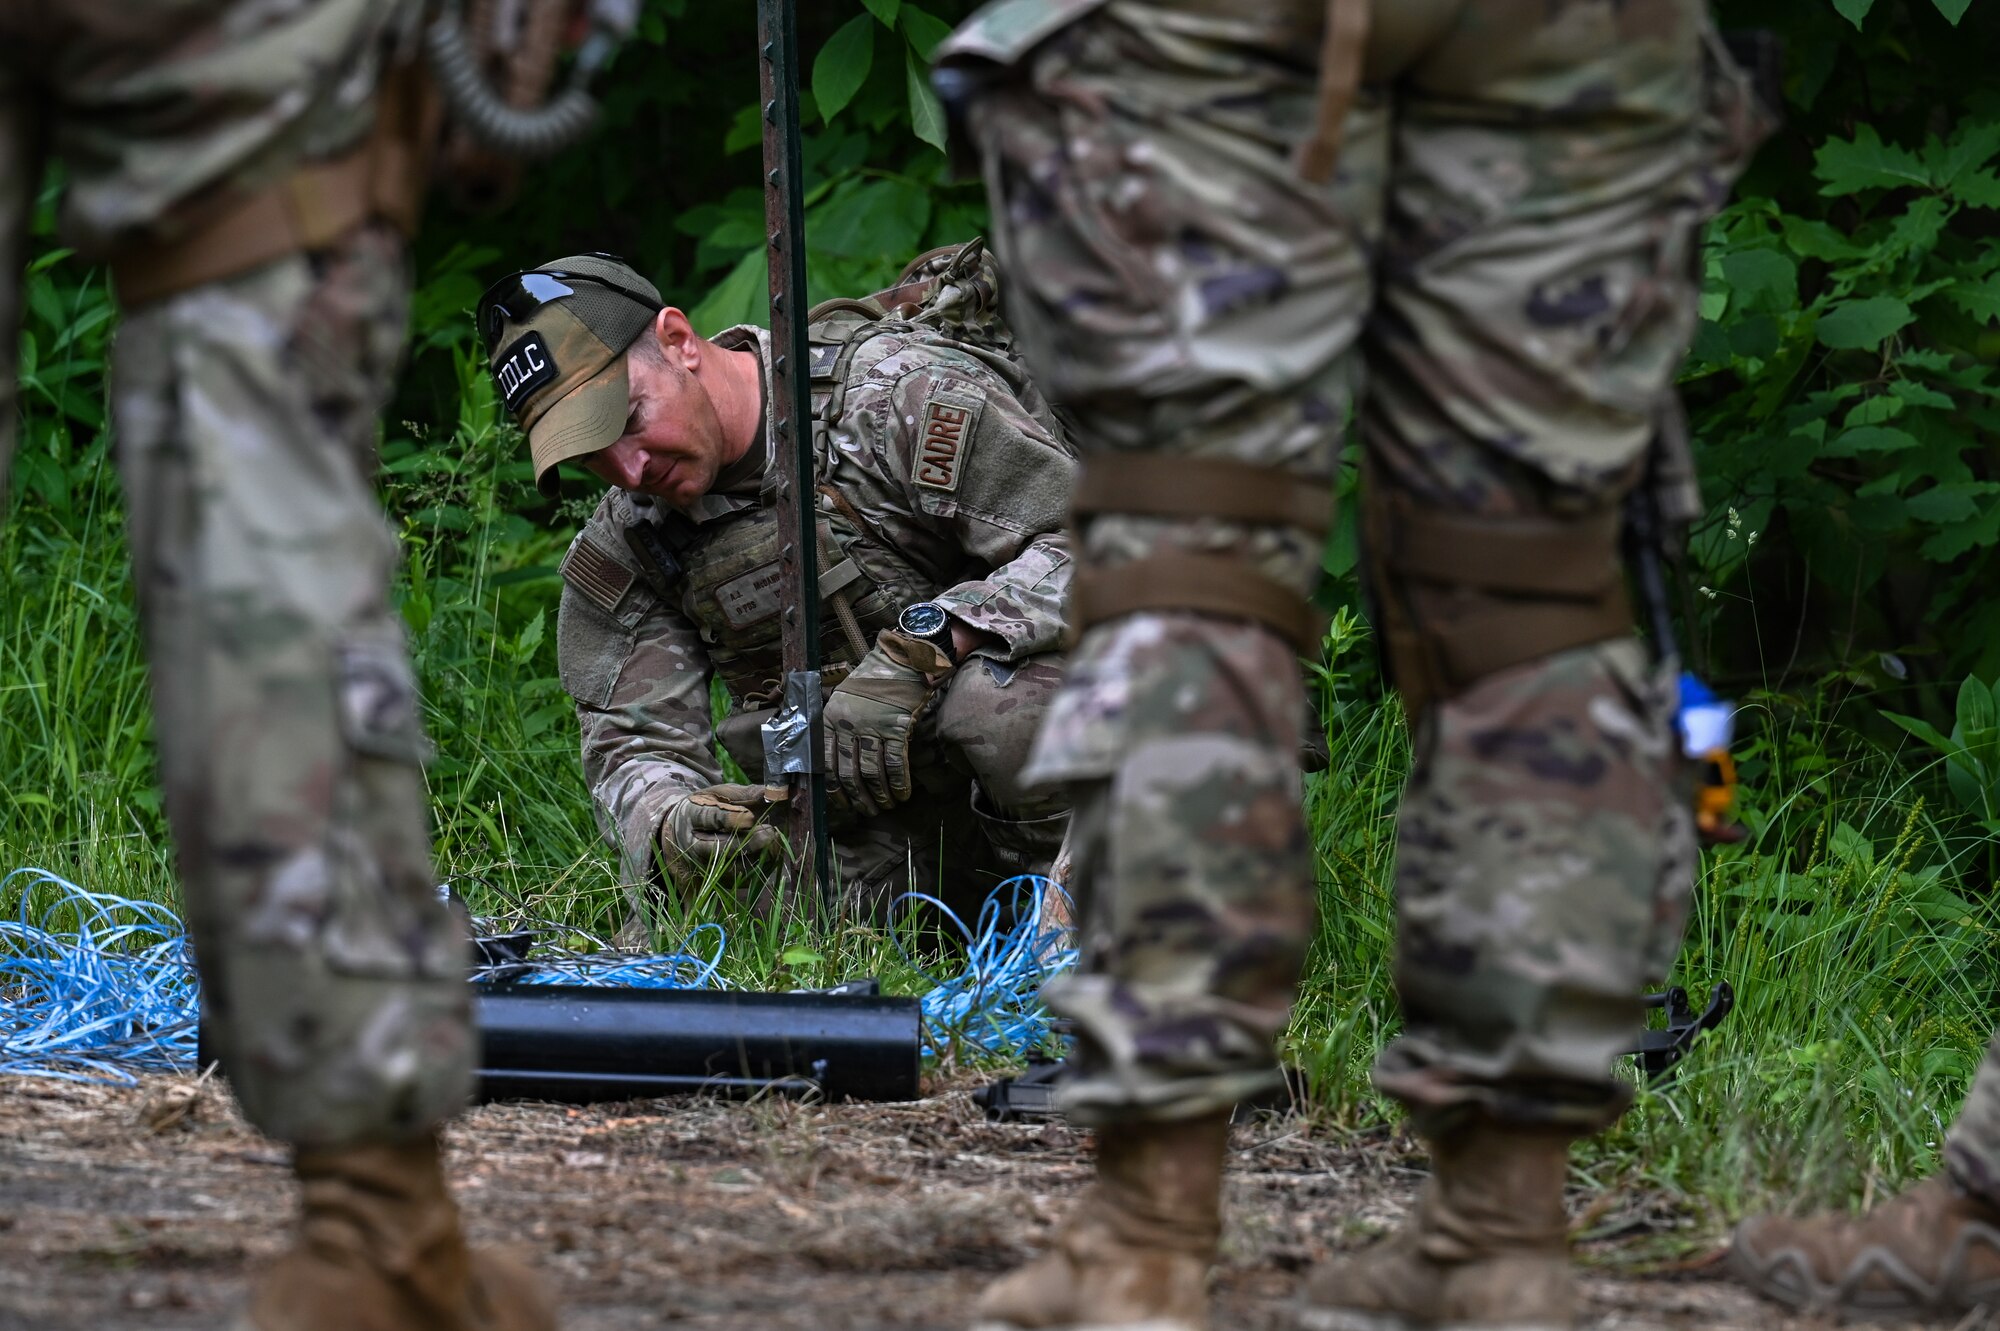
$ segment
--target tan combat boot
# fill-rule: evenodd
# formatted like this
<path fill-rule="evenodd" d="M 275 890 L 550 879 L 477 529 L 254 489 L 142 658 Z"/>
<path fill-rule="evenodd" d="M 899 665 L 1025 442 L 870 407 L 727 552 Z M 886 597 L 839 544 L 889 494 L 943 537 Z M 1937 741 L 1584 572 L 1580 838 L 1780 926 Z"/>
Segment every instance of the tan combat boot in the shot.
<path fill-rule="evenodd" d="M 1309 1279 L 1299 1322 L 1311 1331 L 1455 1331 L 1473 1328 L 1515 1331 L 1564 1331 L 1573 1325 L 1574 1281 L 1569 1262 L 1563 1191 L 1571 1134 L 1477 1120 L 1432 1143 L 1433 1170 L 1414 1215 L 1397 1234 L 1364 1252 L 1329 1263 Z"/>
<path fill-rule="evenodd" d="M 1165 1123 L 1129 1122 L 1106 1127 L 1099 1132 L 1096 1180 L 1074 1213 L 1060 1227 L 1051 1251 L 987 1288 L 975 1306 L 975 1331 L 1020 1331 L 1045 1328 L 1081 1331 L 1206 1331 L 1209 1324 L 1206 1282 L 1220 1236 L 1220 1191 L 1229 1117 L 1226 1112 L 1195 1119 Z"/>
<path fill-rule="evenodd" d="M 555 1331 L 554 1304 L 538 1278 L 524 1265 L 492 1253 L 473 1252 L 465 1245 L 456 1208 L 447 1192 L 437 1143 L 429 1139 L 415 1144 L 298 1151 L 295 1168 L 304 1190 L 300 1242 L 259 1279 L 252 1291 L 245 1325 L 252 1331 Z"/>
<path fill-rule="evenodd" d="M 2000 1210 L 1962 1193 L 1944 1178 L 1933 1178 L 1861 1216 L 1825 1216 L 1802 1220 L 1768 1216 L 1747 1221 L 1737 1229 L 1729 1258 L 1735 1277 L 1759 1293 L 1790 1306 L 1820 1313 L 1884 1319 L 1963 1314 L 1978 1306 L 2000 1306 Z"/>

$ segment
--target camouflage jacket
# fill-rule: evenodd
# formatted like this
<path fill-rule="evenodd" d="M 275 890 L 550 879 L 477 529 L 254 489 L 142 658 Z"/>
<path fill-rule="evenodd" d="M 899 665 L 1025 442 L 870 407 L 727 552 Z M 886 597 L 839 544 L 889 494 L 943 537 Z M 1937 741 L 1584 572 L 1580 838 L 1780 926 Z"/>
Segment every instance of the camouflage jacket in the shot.
<path fill-rule="evenodd" d="M 817 324 L 812 364 L 820 503 L 822 602 L 835 590 L 848 599 L 868 641 L 910 602 L 934 599 L 961 621 L 998 639 L 979 652 L 1012 662 L 1060 647 L 1069 570 L 1066 512 L 1076 464 L 1074 451 L 1040 394 L 1010 358 L 907 323 L 885 321 L 836 330 L 841 347 Z M 578 707 L 585 774 L 602 832 L 619 850 L 627 882 L 650 878 L 655 836 L 670 797 L 720 781 L 709 681 L 720 677 L 738 708 L 769 706 L 781 676 L 772 489 L 752 478 L 748 485 L 722 485 L 684 511 L 616 488 L 607 493 L 565 557 L 558 637 L 560 678 Z M 854 656 L 830 606 L 823 610 L 823 660 L 830 685 L 844 675 Z M 726 348 L 770 350 L 763 331 L 746 325 L 714 339 Z M 762 477 L 770 479 L 771 438 L 766 434 Z"/>

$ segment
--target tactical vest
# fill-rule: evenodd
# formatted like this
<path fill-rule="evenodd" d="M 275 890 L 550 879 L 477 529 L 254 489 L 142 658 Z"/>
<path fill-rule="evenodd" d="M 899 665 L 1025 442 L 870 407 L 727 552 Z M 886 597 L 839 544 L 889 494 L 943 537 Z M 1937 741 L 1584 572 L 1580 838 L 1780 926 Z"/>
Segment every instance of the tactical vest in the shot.
<path fill-rule="evenodd" d="M 713 667 L 740 708 L 775 705 L 783 676 L 781 633 L 784 591 L 780 573 L 778 516 L 769 479 L 757 506 L 701 525 L 683 552 L 682 607 L 701 630 Z M 904 606 L 935 596 L 946 584 L 895 549 L 828 486 L 821 483 L 818 521 L 822 676 L 828 686 L 836 684 L 858 663 L 857 645 L 867 651 L 879 629 L 893 626 Z M 873 367 L 854 364 L 857 350 L 879 331 L 906 331 L 844 309 L 838 317 L 818 321 L 809 327 L 815 456 L 822 467 L 829 455 L 829 437 L 841 419 L 847 382 Z M 831 600 L 844 596 L 859 629 L 860 643 L 852 641 Z"/>

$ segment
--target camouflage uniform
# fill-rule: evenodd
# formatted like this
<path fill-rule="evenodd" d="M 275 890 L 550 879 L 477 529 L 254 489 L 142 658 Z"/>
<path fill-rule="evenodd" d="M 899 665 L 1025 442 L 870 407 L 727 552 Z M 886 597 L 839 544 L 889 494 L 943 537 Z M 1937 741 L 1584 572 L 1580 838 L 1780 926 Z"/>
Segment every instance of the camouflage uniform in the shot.
<path fill-rule="evenodd" d="M 310 1148 L 419 1139 L 463 1102 L 472 1058 L 464 931 L 434 895 L 424 814 L 423 739 L 403 630 L 387 589 L 397 549 L 370 488 L 376 417 L 399 361 L 409 287 L 400 238 L 390 227 L 369 224 L 315 249 L 128 309 L 120 332 L 112 395 L 139 597 L 151 655 L 162 775 L 211 1030 L 248 1117 L 270 1135 Z M 151 252 L 209 209 L 352 146 L 370 129 L 378 77 L 416 15 L 403 1 L 67 0 L 0 10 L 0 172 L 7 272 L 19 273 L 27 212 L 41 179 L 45 143 L 66 164 L 65 237 L 91 257 Z M 5 342 L 11 358 L 20 286 L 5 284 Z M 0 474 L 13 442 L 12 396 L 0 409 Z"/>
<path fill-rule="evenodd" d="M 966 625 L 997 637 L 954 670 L 916 732 L 916 798 L 877 816 L 839 815 L 831 823 L 844 899 L 865 910 L 912 886 L 973 902 L 996 878 L 1049 867 L 1068 821 L 1060 794 L 1030 794 L 1019 779 L 1032 737 L 1061 676 L 1062 609 L 1071 565 L 1063 520 L 1074 473 L 1074 454 L 1044 401 L 1011 360 L 906 322 L 816 326 L 813 371 L 821 512 L 822 589 L 839 584 L 867 641 L 912 603 L 932 599 Z M 578 704 L 585 773 L 606 839 L 619 849 L 626 883 L 651 883 L 663 813 L 674 796 L 723 781 L 711 718 L 710 677 L 721 676 L 739 714 L 725 724 L 724 743 L 755 780 L 762 777 L 754 720 L 778 701 L 781 663 L 770 437 L 683 514 L 648 496 L 609 491 L 565 558 L 558 640 L 561 680 Z M 684 573 L 678 587 L 665 583 L 627 530 L 646 523 L 676 548 Z M 832 613 L 824 615 L 823 672 L 834 687 L 856 655 Z M 768 335 L 748 325 L 718 334 L 717 345 L 769 354 Z M 947 464 L 927 445 L 939 413 L 962 432 Z M 974 850 L 939 876 L 945 847 Z"/>
<path fill-rule="evenodd" d="M 1395 562 L 1406 513 L 1468 526 L 1599 534 L 1592 556 L 1613 581 L 1620 502 L 1637 482 L 1694 320 L 1693 246 L 1729 172 L 1712 129 L 1741 84 L 1716 53 L 1698 0 L 1454 0 L 1376 4 L 1363 81 L 1330 184 L 1303 181 L 1291 154 L 1310 132 L 1327 0 L 1000 0 L 955 33 L 943 56 L 973 76 L 968 125 L 984 160 L 1013 323 L 1044 391 L 1073 413 L 1085 463 L 1137 452 L 1244 462 L 1324 485 L 1350 414 L 1361 426 L 1373 597 L 1398 680 L 1455 634 L 1517 614 L 1506 592 L 1424 578 Z M 1637 996 L 1673 959 L 1691 882 L 1692 820 L 1670 781 L 1674 668 L 1651 661 L 1624 618 L 1592 639 L 1456 677 L 1414 700 L 1416 761 L 1400 818 L 1398 982 L 1407 1026 L 1378 1062 L 1378 1084 L 1410 1106 L 1427 1132 L 1475 1107 L 1501 1119 L 1591 1128 L 1614 1116 L 1627 1095 L 1611 1064 L 1642 1019 Z M 1193 1118 L 1268 1084 L 1312 927 L 1314 862 L 1293 750 L 1305 698 L 1293 648 L 1276 635 L 1206 614 L 1147 610 L 1089 627 L 1036 749 L 1030 777 L 1072 783 L 1085 958 L 1078 975 L 1048 990 L 1050 1006 L 1078 1021 L 1080 1070 L 1068 1106 L 1085 1120 Z M 1322 553 L 1316 533 L 1280 524 L 1116 511 L 1113 504 L 1084 530 L 1078 577 L 1167 551 L 1235 556 L 1300 594 L 1313 586 Z"/>

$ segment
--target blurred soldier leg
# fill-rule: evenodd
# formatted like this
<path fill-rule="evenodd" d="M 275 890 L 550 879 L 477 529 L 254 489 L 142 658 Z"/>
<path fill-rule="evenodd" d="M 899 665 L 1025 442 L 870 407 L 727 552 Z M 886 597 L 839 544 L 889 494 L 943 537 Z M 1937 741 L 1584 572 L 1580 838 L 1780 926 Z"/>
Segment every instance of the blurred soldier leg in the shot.
<path fill-rule="evenodd" d="M 1206 1278 L 1220 1230 L 1219 1193 L 1228 1117 L 1235 1102 L 1278 1084 L 1274 1039 L 1284 1029 L 1313 923 L 1314 890 L 1297 755 L 1306 712 L 1298 655 L 1310 647 L 1303 597 L 1318 574 L 1325 498 L 1294 512 L 1255 486 L 1266 475 L 1323 487 L 1351 401 L 1368 270 L 1341 228 L 1352 185 L 1302 190 L 1277 144 L 1294 137 L 1312 77 L 1288 56 L 1240 68 L 1233 51 L 1160 40 L 1101 11 L 1050 40 L 972 102 L 970 125 L 984 160 L 1013 323 L 1044 391 L 1069 410 L 1085 462 L 1072 623 L 1083 631 L 1024 780 L 1066 782 L 1072 796 L 1072 883 L 1083 953 L 1077 973 L 1045 990 L 1051 1007 L 1077 1024 L 1065 1112 L 1098 1132 L 1097 1180 L 1043 1257 L 986 1290 L 974 1318 L 983 1327 L 1207 1327 Z M 1189 567 L 1221 593 L 1200 605 L 1126 595 L 1194 586 Z M 1246 619 L 1228 608 L 1255 600 L 1274 622 Z M 1147 504 L 1119 510 L 1102 495 L 1143 493 Z M 1120 19 L 1158 14 L 1155 8 L 1120 6 Z M 1234 512 L 1207 507 L 1233 489 Z"/>
<path fill-rule="evenodd" d="M 1824 1216 L 1800 1220 L 1777 1216 L 1755 1217 L 1739 1227 L 1731 1248 L 1731 1266 L 1738 1279 L 1771 1299 L 1815 1313 L 1881 1319 L 1958 1318 L 1978 1308 L 2000 1305 L 2000 1039 L 1990 1046 L 1959 1116 L 1946 1137 L 1944 1171 L 1859 1216 Z"/>
<path fill-rule="evenodd" d="M 152 668 L 161 773 L 211 1032 L 248 1119 L 294 1149 L 305 1198 L 299 1243 L 253 1291 L 248 1323 L 259 1331 L 530 1330 L 554 1325 L 548 1302 L 523 1267 L 467 1251 L 443 1180 L 437 1130 L 465 1099 L 472 1053 L 465 925 L 436 898 L 425 822 L 424 743 L 406 645 L 387 587 L 397 550 L 370 488 L 376 424 L 400 356 L 409 284 L 399 236 L 379 222 L 285 232 L 274 256 L 244 262 L 246 241 L 271 238 L 268 224 L 203 248 L 178 242 L 280 190 L 280 228 L 369 210 L 341 193 L 339 164 L 365 134 L 397 4 L 336 0 L 285 9 L 225 0 L 153 8 L 85 2 L 0 21 L 10 74 L 7 205 L 36 188 L 41 162 L 18 130 L 30 104 L 68 168 L 65 231 L 111 258 L 125 312 L 112 375 L 113 412 L 140 606 Z M 21 209 L 10 207 L 5 257 L 19 272 Z M 290 188 L 309 157 L 319 191 Z"/>
<path fill-rule="evenodd" d="M 1384 647 L 1414 713 L 1417 759 L 1401 830 L 1399 981 L 1409 1027 L 1377 1072 L 1435 1143 L 1438 1180 L 1405 1237 L 1314 1282 L 1326 1326 L 1349 1310 L 1379 1325 L 1457 1315 L 1507 1325 L 1568 1324 L 1569 1300 L 1561 1196 L 1566 1141 L 1613 1119 L 1626 1098 L 1611 1061 L 1641 1019 L 1637 997 L 1676 949 L 1692 854 L 1688 815 L 1668 792 L 1672 665 L 1650 663 L 1631 633 L 1616 562 L 1617 521 L 1693 322 L 1690 245 L 1715 191 L 1695 128 L 1701 90 L 1701 6 L 1690 2 L 1380 5 L 1371 83 L 1350 117 L 1333 184 L 1302 184 L 1284 151 L 1303 137 L 1315 87 L 1292 57 L 1322 38 L 1319 0 L 1158 3 L 1100 11 L 1049 40 L 972 104 L 1010 281 L 1010 315 L 1050 396 L 1073 410 L 1089 459 L 1078 502 L 1088 515 L 1076 597 L 1089 628 L 1031 773 L 1078 781 L 1076 846 L 1087 950 L 1079 975 L 1048 995 L 1080 1028 L 1073 1111 L 1122 1136 L 1217 1109 L 1272 1076 L 1271 1037 L 1283 1028 L 1312 909 L 1305 834 L 1297 803 L 1298 674 L 1281 634 L 1142 604 L 1170 564 L 1096 594 L 1090 575 L 1169 550 L 1236 557 L 1296 591 L 1309 585 L 1319 546 L 1300 522 L 1240 523 L 1256 502 L 1218 499 L 1226 474 L 1191 462 L 1225 457 L 1319 480 L 1357 379 L 1348 349 L 1362 337 L 1375 393 L 1362 414 L 1372 492 L 1366 523 Z M 1149 1315 L 1198 1326 L 1206 1313 L 1196 1298 L 1104 1302 L 1060 1238 L 1057 1253 L 992 1292 L 981 1313 L 1005 1326 L 1137 1323 Z M 1150 493 L 1137 513 L 1094 491 L 1102 458 L 1123 448 L 1179 457 L 1190 499 Z M 1042 1314 L 1059 1287 L 1071 1298 L 1066 1321 Z M 1123 467 L 1126 493 L 1164 480 Z M 1215 518 L 1188 519 L 1204 488 Z"/>
<path fill-rule="evenodd" d="M 1384 657 L 1412 715 L 1414 766 L 1399 818 L 1397 983 L 1406 1029 L 1377 1061 L 1376 1083 L 1405 1104 L 1433 1152 L 1434 1173 L 1415 1216 L 1390 1242 L 1319 1271 L 1307 1288 L 1310 1327 L 1440 1325 L 1569 1326 L 1574 1313 L 1562 1193 L 1568 1140 L 1610 1124 L 1630 1096 L 1613 1063 L 1642 1021 L 1639 993 L 1666 973 L 1678 945 L 1694 866 L 1692 828 L 1670 741 L 1676 664 L 1652 661 L 1632 632 L 1618 548 L 1623 500 L 1636 483 L 1695 318 L 1691 252 L 1715 185 L 1702 132 L 1704 6 L 1691 0 L 1584 1 L 1554 9 L 1522 0 L 1471 0 L 1433 9 L 1429 24 L 1387 24 L 1370 56 L 1391 100 L 1393 156 L 1377 270 L 1383 284 L 1367 332 L 1364 550 Z"/>

